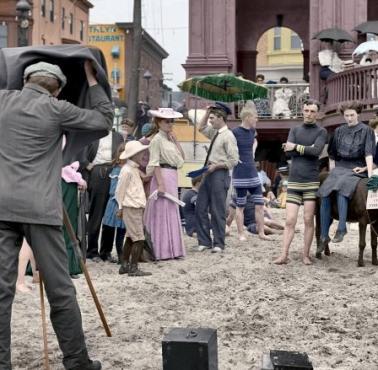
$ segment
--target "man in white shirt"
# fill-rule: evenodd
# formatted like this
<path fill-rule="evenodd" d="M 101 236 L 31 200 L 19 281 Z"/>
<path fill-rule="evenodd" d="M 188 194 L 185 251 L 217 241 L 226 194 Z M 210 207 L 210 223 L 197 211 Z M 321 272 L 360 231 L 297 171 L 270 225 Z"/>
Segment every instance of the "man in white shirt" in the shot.
<path fill-rule="evenodd" d="M 105 247 L 112 238 L 103 230 L 101 242 L 101 257 L 98 248 L 98 240 L 102 221 L 109 195 L 110 180 L 109 175 L 112 169 L 112 161 L 115 157 L 116 152 L 119 146 L 124 141 L 122 135 L 111 130 L 107 136 L 89 145 L 86 152 L 86 159 L 82 165 L 87 171 L 87 176 L 89 200 L 88 237 L 87 258 L 97 262 L 101 261 L 100 257 L 104 260 L 110 260 L 111 258 Z"/>

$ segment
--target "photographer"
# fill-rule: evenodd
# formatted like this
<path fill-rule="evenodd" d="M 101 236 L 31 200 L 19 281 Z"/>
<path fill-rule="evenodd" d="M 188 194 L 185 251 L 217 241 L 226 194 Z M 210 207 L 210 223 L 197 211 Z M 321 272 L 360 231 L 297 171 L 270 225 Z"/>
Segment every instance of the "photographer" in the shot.
<path fill-rule="evenodd" d="M 0 369 L 11 369 L 10 334 L 11 314 L 17 276 L 18 255 L 24 236 L 31 247 L 44 282 L 51 309 L 51 319 L 63 356 L 64 369 L 81 370 L 101 370 L 101 362 L 89 360 L 85 343 L 80 311 L 75 294 L 75 289 L 68 272 L 67 254 L 62 233 L 62 200 L 61 185 L 62 153 L 62 138 L 64 129 L 87 130 L 110 130 L 112 123 L 113 113 L 111 104 L 102 87 L 98 84 L 90 61 L 86 61 L 84 67 L 89 88 L 89 98 L 92 109 L 81 109 L 70 103 L 55 99 L 66 84 L 66 78 L 58 66 L 43 62 L 30 65 L 24 71 L 24 86 L 22 90 L 0 91 L 0 168 L 1 177 L 0 187 Z"/>

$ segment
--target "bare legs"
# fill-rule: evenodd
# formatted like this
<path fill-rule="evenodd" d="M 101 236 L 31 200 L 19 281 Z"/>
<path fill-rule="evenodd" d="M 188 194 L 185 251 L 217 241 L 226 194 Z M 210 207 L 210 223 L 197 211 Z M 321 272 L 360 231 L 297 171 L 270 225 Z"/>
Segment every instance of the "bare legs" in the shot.
<path fill-rule="evenodd" d="M 245 241 L 246 239 L 246 237 L 244 233 L 244 207 L 238 207 L 236 208 L 235 217 L 237 226 L 239 241 Z"/>
<path fill-rule="evenodd" d="M 17 291 L 24 293 L 30 292 L 31 288 L 26 284 L 25 279 L 25 273 L 28 262 L 30 261 L 31 263 L 33 274 L 33 283 L 39 283 L 39 277 L 36 268 L 35 260 L 31 249 L 25 239 L 24 240 L 19 255 L 18 276 L 16 284 Z"/>
<path fill-rule="evenodd" d="M 262 205 L 257 205 L 256 203 L 255 208 L 255 216 L 257 227 L 258 234 L 260 239 L 265 240 L 273 240 L 265 234 L 264 229 L 264 206 Z"/>
<path fill-rule="evenodd" d="M 274 260 L 274 264 L 286 264 L 288 261 L 288 254 L 290 246 L 294 236 L 296 222 L 298 217 L 299 207 L 298 205 L 291 203 L 287 203 L 286 208 L 286 219 L 284 232 L 283 237 L 283 248 L 281 256 Z M 304 242 L 303 255 L 302 259 L 304 264 L 308 265 L 312 264 L 309 254 L 313 238 L 314 232 L 314 223 L 315 201 L 304 201 Z"/>
<path fill-rule="evenodd" d="M 286 264 L 288 261 L 288 256 L 289 248 L 294 236 L 297 219 L 299 210 L 299 206 L 295 204 L 291 203 L 286 203 L 286 218 L 284 231 L 283 236 L 283 246 L 281 256 L 274 260 L 274 264 Z"/>
<path fill-rule="evenodd" d="M 235 217 L 235 212 L 236 214 L 235 208 L 234 208 L 230 206 L 228 209 L 229 212 L 226 221 L 226 226 L 225 235 L 228 236 L 230 235 L 230 228 Z"/>
<path fill-rule="evenodd" d="M 267 226 L 272 229 L 276 230 L 280 232 L 284 230 L 284 226 L 280 223 L 272 219 L 266 218 L 265 216 L 264 221 L 264 225 Z"/>
<path fill-rule="evenodd" d="M 316 202 L 314 201 L 305 201 L 304 204 L 304 241 L 303 258 L 303 262 L 306 266 L 312 264 L 309 254 L 314 234 L 314 218 Z"/>

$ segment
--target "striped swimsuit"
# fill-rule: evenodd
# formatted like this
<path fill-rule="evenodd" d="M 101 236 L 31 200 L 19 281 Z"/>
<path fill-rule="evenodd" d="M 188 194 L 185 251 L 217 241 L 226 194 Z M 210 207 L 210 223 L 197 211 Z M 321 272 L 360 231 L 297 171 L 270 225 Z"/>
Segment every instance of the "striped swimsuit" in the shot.
<path fill-rule="evenodd" d="M 301 124 L 303 125 L 291 129 L 289 133 L 288 142 L 296 144 L 295 150 L 286 153 L 292 160 L 290 167 L 287 192 L 287 203 L 292 203 L 297 205 L 301 205 L 306 201 L 315 201 L 317 191 L 319 187 L 319 157 L 325 145 L 327 138 L 327 133 L 325 129 L 320 127 L 316 124 Z"/>
<path fill-rule="evenodd" d="M 235 137 L 236 137 L 240 160 L 237 166 L 235 166 L 233 170 L 232 181 L 236 194 L 236 203 L 237 207 L 243 207 L 246 205 L 248 192 L 251 194 L 254 204 L 263 205 L 264 203 L 262 191 L 262 187 L 254 162 L 252 150 L 253 150 L 253 144 L 255 136 L 255 129 L 248 129 L 241 127 L 235 127 L 232 131 Z"/>

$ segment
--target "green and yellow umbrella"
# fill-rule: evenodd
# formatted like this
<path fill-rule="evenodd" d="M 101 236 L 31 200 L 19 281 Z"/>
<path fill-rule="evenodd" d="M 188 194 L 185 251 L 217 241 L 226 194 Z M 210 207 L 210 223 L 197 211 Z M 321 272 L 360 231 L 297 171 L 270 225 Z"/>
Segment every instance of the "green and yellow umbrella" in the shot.
<path fill-rule="evenodd" d="M 180 83 L 178 86 L 182 91 L 210 100 L 226 102 L 234 102 L 242 100 L 250 100 L 258 98 L 266 98 L 267 94 L 267 88 L 263 86 L 233 74 L 212 74 L 214 75 L 196 76 L 188 79 Z"/>

